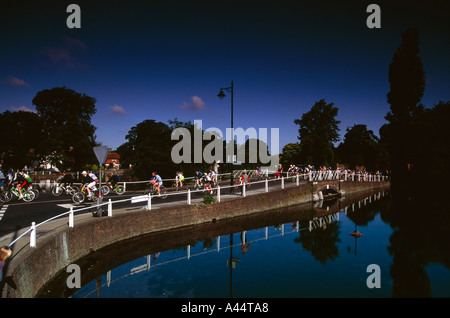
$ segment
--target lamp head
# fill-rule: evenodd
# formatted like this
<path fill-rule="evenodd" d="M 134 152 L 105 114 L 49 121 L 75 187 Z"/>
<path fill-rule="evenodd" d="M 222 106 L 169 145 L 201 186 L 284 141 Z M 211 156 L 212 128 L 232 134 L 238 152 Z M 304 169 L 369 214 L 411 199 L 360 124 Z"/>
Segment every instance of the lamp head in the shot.
<path fill-rule="evenodd" d="M 226 96 L 223 91 L 222 88 L 217 96 L 221 99 L 223 99 L 225 96 L 226 98 Z"/>

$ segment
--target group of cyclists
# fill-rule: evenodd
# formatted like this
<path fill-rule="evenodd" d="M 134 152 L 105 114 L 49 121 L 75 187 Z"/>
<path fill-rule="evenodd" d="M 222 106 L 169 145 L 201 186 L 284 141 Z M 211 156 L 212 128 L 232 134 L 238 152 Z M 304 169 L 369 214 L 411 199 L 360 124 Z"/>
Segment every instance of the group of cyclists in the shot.
<path fill-rule="evenodd" d="M 25 194 L 27 189 L 32 186 L 32 179 L 24 170 L 14 173 L 10 170 L 6 177 L 0 169 L 0 185 L 2 191 L 7 191 L 12 188 L 17 188 L 19 195 L 18 199 L 22 199 Z M 196 171 L 194 177 L 195 186 L 200 189 L 211 190 L 217 185 L 218 178 L 216 173 L 211 168 L 208 172 L 202 172 L 199 170 Z M 98 178 L 95 173 L 84 171 L 81 173 L 82 177 L 80 181 L 84 184 L 87 192 L 87 197 L 98 196 Z M 156 189 L 159 196 L 163 182 L 163 181 L 156 171 L 154 171 L 148 184 Z M 56 181 L 66 186 L 71 185 L 75 182 L 73 175 L 64 173 Z M 181 188 L 183 187 L 184 180 L 184 176 L 181 171 L 177 171 L 174 182 L 175 186 Z M 117 174 L 111 173 L 110 172 L 108 181 L 105 183 L 114 187 L 119 182 L 120 178 Z M 250 179 L 246 173 L 243 173 L 240 177 L 238 183 L 243 184 L 250 184 Z M 255 172 L 261 174 L 261 170 L 258 166 Z"/>
<path fill-rule="evenodd" d="M 29 194 L 28 192 L 32 187 L 33 181 L 25 169 L 14 173 L 10 169 L 6 175 L 0 169 L 0 194 L 4 195 L 5 194 L 12 191 L 17 197 L 20 200 Z M 86 189 L 88 193 L 88 197 L 92 197 L 95 193 L 98 197 L 98 191 L 97 187 L 98 179 L 96 175 L 92 172 L 83 171 L 81 174 L 83 178 L 82 178 L 81 182 L 86 185 Z M 66 186 L 73 184 L 75 180 L 72 175 L 64 173 L 56 181 Z M 106 183 L 114 187 L 121 178 L 116 174 L 110 173 L 109 179 Z"/>
<path fill-rule="evenodd" d="M 0 169 L 0 182 L 1 192 L 4 193 L 14 188 L 17 189 L 18 197 L 19 199 L 23 199 L 23 195 L 27 195 L 27 191 L 32 184 L 32 180 L 30 176 L 26 173 L 25 169 L 15 173 L 9 170 L 6 176 Z"/>

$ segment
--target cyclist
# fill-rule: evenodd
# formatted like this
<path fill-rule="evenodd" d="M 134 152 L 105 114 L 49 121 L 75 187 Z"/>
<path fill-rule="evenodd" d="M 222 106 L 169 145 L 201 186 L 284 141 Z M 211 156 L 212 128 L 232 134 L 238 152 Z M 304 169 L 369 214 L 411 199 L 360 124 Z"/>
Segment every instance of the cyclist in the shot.
<path fill-rule="evenodd" d="M 120 179 L 121 178 L 117 175 L 113 173 L 110 173 L 110 177 L 108 181 L 106 182 L 111 184 L 112 189 L 114 189 L 115 186 Z"/>
<path fill-rule="evenodd" d="M 96 190 L 95 186 L 98 181 L 98 180 L 97 176 L 93 173 L 92 172 L 88 174 L 86 171 L 83 171 L 82 173 L 84 180 L 83 178 L 83 183 L 88 185 L 86 187 L 86 188 L 88 192 L 88 197 L 92 196 L 92 194 L 91 189 L 92 191 L 96 191 Z"/>
<path fill-rule="evenodd" d="M 242 174 L 241 179 L 240 177 L 240 181 L 241 185 L 246 184 L 250 184 L 250 179 L 246 172 L 244 171 Z"/>
<path fill-rule="evenodd" d="M 23 198 L 22 191 L 21 191 L 23 187 L 26 183 L 26 180 L 24 176 L 20 173 L 16 173 L 13 178 L 12 180 L 12 184 L 14 184 L 18 191 L 19 195 L 19 199 L 21 199 Z"/>
<path fill-rule="evenodd" d="M 25 187 L 27 187 L 24 189 L 28 189 L 31 186 L 33 181 L 32 181 L 31 177 L 27 174 L 25 170 L 24 169 L 21 173 L 25 179 L 26 181 Z"/>
<path fill-rule="evenodd" d="M 256 172 L 257 176 L 261 176 L 261 169 L 258 165 L 256 168 Z"/>
<path fill-rule="evenodd" d="M 183 187 L 182 183 L 184 180 L 184 176 L 182 172 L 178 172 L 177 170 L 176 174 L 176 178 L 175 179 L 176 183 L 176 187 L 178 187 L 178 184 L 181 189 Z"/>
<path fill-rule="evenodd" d="M 215 172 L 211 169 L 210 170 L 209 175 L 211 179 L 212 183 L 212 184 L 216 184 L 216 176 Z"/>
<path fill-rule="evenodd" d="M 5 182 L 6 178 L 2 170 L 0 170 L 0 187 L 2 187 L 2 186 L 7 184 Z"/>
<path fill-rule="evenodd" d="M 196 171 L 196 176 L 195 174 L 194 179 L 197 183 L 199 187 L 201 187 L 202 181 L 203 176 L 201 171 Z"/>
<path fill-rule="evenodd" d="M 158 172 L 152 172 L 152 177 L 148 183 L 152 185 L 157 189 L 158 195 L 160 195 L 160 187 L 162 184 L 163 183 L 161 177 L 156 173 Z"/>
<path fill-rule="evenodd" d="M 211 190 L 212 188 L 211 183 L 212 185 L 212 180 L 210 175 L 206 173 L 202 175 L 204 176 L 203 177 L 204 189 L 208 189 Z"/>
<path fill-rule="evenodd" d="M 64 186 L 62 187 L 67 187 L 68 185 L 72 186 L 74 179 L 72 175 L 70 174 L 66 174 L 66 172 L 63 172 L 62 177 L 61 175 L 58 179 L 57 177 L 57 182 L 62 184 Z"/>

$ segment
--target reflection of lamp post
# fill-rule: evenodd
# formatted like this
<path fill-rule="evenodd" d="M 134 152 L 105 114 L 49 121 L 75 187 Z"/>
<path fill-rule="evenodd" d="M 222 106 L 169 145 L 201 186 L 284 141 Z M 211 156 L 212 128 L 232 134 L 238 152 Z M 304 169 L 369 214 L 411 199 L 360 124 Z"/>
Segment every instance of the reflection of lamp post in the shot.
<path fill-rule="evenodd" d="M 233 177 L 234 171 L 233 172 L 234 156 L 234 140 L 233 121 L 233 81 L 231 81 L 231 87 L 221 88 L 219 93 L 217 96 L 221 99 L 222 99 L 226 96 L 223 91 L 224 90 L 231 92 L 231 125 L 232 141 L 231 139 L 233 150 L 233 155 L 231 159 L 232 163 L 231 168 L 230 189 L 230 193 L 233 193 L 233 181 L 234 175 Z"/>
<path fill-rule="evenodd" d="M 238 258 L 233 258 L 232 249 L 233 251 L 233 234 L 230 234 L 230 258 L 227 263 L 227 265 L 230 269 L 230 298 L 232 298 L 232 269 L 235 268 L 235 264 L 238 263 L 240 263 L 240 259 Z"/>

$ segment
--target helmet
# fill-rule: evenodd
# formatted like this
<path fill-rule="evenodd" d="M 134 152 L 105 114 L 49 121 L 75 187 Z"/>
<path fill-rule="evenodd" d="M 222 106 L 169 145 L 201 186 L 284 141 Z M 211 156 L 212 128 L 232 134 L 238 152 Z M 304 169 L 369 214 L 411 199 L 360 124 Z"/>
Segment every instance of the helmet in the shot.
<path fill-rule="evenodd" d="M 86 175 L 87 173 L 88 172 L 84 171 L 83 170 L 82 175 Z"/>

